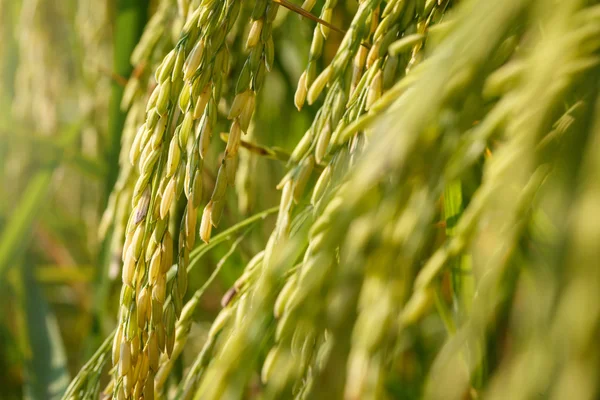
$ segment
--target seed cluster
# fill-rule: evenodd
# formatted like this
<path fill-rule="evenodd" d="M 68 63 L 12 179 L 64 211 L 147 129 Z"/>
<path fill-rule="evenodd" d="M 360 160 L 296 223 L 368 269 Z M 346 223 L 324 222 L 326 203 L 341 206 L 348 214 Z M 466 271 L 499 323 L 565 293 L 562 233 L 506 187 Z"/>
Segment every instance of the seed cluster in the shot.
<path fill-rule="evenodd" d="M 233 361 L 237 357 L 255 357 L 242 343 L 256 344 L 247 331 L 275 334 L 275 345 L 264 359 L 261 376 L 266 386 L 267 398 L 329 398 L 343 392 L 345 398 L 380 398 L 384 395 L 388 353 L 393 353 L 408 328 L 430 313 L 443 267 L 466 251 L 467 243 L 475 243 L 476 223 L 483 213 L 496 213 L 499 209 L 493 200 L 510 185 L 497 177 L 501 176 L 514 182 L 516 175 L 523 177 L 522 184 L 501 213 L 508 220 L 498 221 L 499 243 L 513 243 L 530 220 L 528 208 L 548 175 L 548 168 L 530 157 L 537 149 L 531 147 L 544 132 L 536 117 L 549 114 L 547 110 L 505 126 L 510 117 L 530 103 L 535 83 L 519 88 L 521 94 L 500 99 L 487 119 L 473 127 L 473 119 L 461 120 L 454 103 L 469 98 L 459 88 L 479 99 L 476 67 L 483 68 L 480 61 L 490 57 L 491 47 L 475 47 L 450 57 L 449 52 L 478 26 L 479 36 L 505 47 L 507 54 L 492 61 L 502 64 L 515 48 L 514 37 L 506 31 L 507 21 L 522 14 L 527 5 L 516 1 L 509 4 L 480 6 L 481 15 L 495 15 L 495 24 L 483 26 L 465 14 L 460 20 L 465 27 L 451 35 L 434 56 L 418 68 L 429 25 L 438 21 L 446 4 L 429 2 L 419 11 L 416 3 L 403 5 L 409 13 L 431 12 L 408 28 L 402 21 L 414 21 L 413 14 L 406 18 L 395 2 L 388 3 L 380 24 L 367 24 L 378 39 L 367 51 L 361 44 L 369 36 L 356 40 L 353 70 L 355 87 L 345 94 L 336 61 L 308 86 L 308 71 L 301 78 L 295 101 L 301 108 L 305 95 L 313 100 L 329 84 L 328 95 L 312 127 L 293 154 L 294 167 L 281 183 L 282 193 L 278 222 L 262 260 L 263 276 L 255 283 L 245 319 L 227 319 L 229 330 L 211 364 L 190 372 L 202 377 L 198 393 L 210 397 L 234 390 L 230 376 L 248 377 Z M 422 268 L 417 266 L 417 257 L 431 242 L 429 227 L 436 217 L 436 203 L 444 188 L 443 177 L 460 177 L 484 153 L 486 143 L 501 127 L 506 130 L 502 144 L 483 177 L 484 181 L 464 212 L 447 246 L 438 247 Z M 294 223 L 301 224 L 304 214 L 293 217 L 291 204 L 302 196 L 306 174 L 317 162 L 326 164 L 314 188 L 312 199 L 315 209 L 303 261 L 283 283 L 277 277 L 284 269 L 278 248 L 293 240 Z M 388 122 L 411 131 L 399 136 L 387 129 L 357 162 L 364 146 L 363 127 L 390 106 L 392 98 L 396 102 L 385 112 Z M 497 272 L 507 269 L 507 253 L 492 256 L 488 267 Z M 340 107 L 347 117 L 326 120 L 335 115 L 334 99 L 345 95 L 352 100 Z M 317 143 L 328 129 L 334 130 L 339 148 Z M 552 78 L 537 87 L 550 86 L 551 81 L 577 83 L 574 75 L 565 68 L 561 79 Z M 405 77 L 392 87 L 397 75 L 384 70 L 389 61 L 393 70 L 404 64 Z M 270 303 L 278 322 L 274 333 L 266 322 Z M 386 38 L 390 26 L 406 28 L 405 35 L 395 42 L 399 32 Z M 507 64 L 489 78 L 488 87 L 511 67 Z M 387 180 L 392 167 L 392 176 L 414 178 L 410 184 Z M 440 162 L 429 167 L 423 158 L 434 153 Z M 347 170 L 355 171 L 345 183 L 333 186 Z M 375 3 L 363 2 L 365 13 L 375 15 Z M 555 54 L 577 47 L 565 40 Z M 506 173 L 506 165 L 519 165 L 520 174 Z M 466 318 L 477 319 L 477 311 L 464 310 Z M 407 117 L 398 123 L 398 110 L 407 110 Z M 441 139 L 441 144 L 430 136 L 415 134 L 422 131 Z M 527 159 L 533 164 L 529 167 L 515 161 Z M 458 141 L 457 135 L 464 130 L 470 132 Z M 524 136 L 525 127 L 537 127 Z M 339 368 L 346 364 L 348 369 L 340 375 Z M 493 284 L 483 279 L 483 288 Z M 522 61 L 531 66 L 543 63 Z M 361 21 L 360 9 L 354 21 Z M 404 59 L 392 59 L 408 52 Z M 563 120 L 556 128 L 566 127 Z M 440 180 L 427 181 L 433 175 Z M 223 320 L 217 322 L 221 332 Z M 410 283 L 415 275 L 414 288 Z"/>
<path fill-rule="evenodd" d="M 595 210 L 599 195 L 597 151 L 586 149 L 581 171 L 563 171 L 565 148 L 576 141 L 598 143 L 599 6 L 585 1 L 521 0 L 456 2 L 441 0 L 360 0 L 350 25 L 330 63 L 322 66 L 331 29 L 322 23 L 314 30 L 307 66 L 301 74 L 294 99 L 297 110 L 320 103 L 313 122 L 287 160 L 288 171 L 277 187 L 281 190 L 276 223 L 263 250 L 253 257 L 226 296 L 201 351 L 174 391 L 176 398 L 243 398 L 260 370 L 261 396 L 267 399 L 377 399 L 390 397 L 390 378 L 421 382 L 415 393 L 425 398 L 518 398 L 543 392 L 562 399 L 576 380 L 581 398 L 593 398 L 598 384 L 572 371 L 592 371 L 598 364 L 598 352 L 589 355 L 600 315 L 595 299 L 597 287 L 584 277 L 599 277 L 593 261 L 600 255 L 591 241 L 600 235 L 597 226 L 585 218 Z M 109 388 L 114 398 L 149 398 L 167 396 L 168 378 L 189 337 L 193 316 L 203 287 L 184 304 L 191 254 L 196 246 L 196 230 L 205 243 L 221 220 L 228 186 L 247 184 L 248 166 L 237 174 L 243 134 L 258 128 L 251 122 L 265 76 L 274 66 L 273 24 L 280 4 L 271 0 L 178 1 L 177 15 L 183 27 L 175 45 L 161 53 L 162 61 L 144 87 L 153 87 L 143 107 L 132 102 L 127 127 L 129 169 L 119 196 L 132 199 L 130 215 L 125 227 L 119 324 L 113 340 L 113 380 Z M 203 209 L 204 163 L 221 115 L 227 118 L 228 134 L 213 188 Z M 506 355 L 502 362 L 493 359 L 488 334 L 500 320 L 512 319 L 517 328 L 510 349 L 495 349 Z M 243 43 L 244 53 L 235 85 L 229 85 L 234 43 Z M 538 227 L 549 220 L 556 224 L 568 221 L 569 241 L 557 233 L 546 237 Z M 411 370 L 419 346 L 437 348 L 436 359 L 419 361 L 423 371 Z M 568 282 L 544 287 L 519 276 L 523 269 L 543 281 L 553 274 Z M 330 24 L 340 4 L 335 0 L 325 0 L 319 18 Z M 549 372 L 527 380 L 523 369 L 535 369 L 547 364 Z M 590 322 L 568 312 L 589 304 Z M 566 250 L 557 261 L 550 249 L 561 242 Z M 153 52 L 142 47 L 133 56 L 148 60 Z M 144 36 L 145 47 L 160 40 L 154 32 Z M 570 348 L 563 353 L 544 351 L 558 344 Z M 305 0 L 303 9 L 312 11 L 318 2 Z M 569 176 L 583 176 L 576 188 Z"/>
<path fill-rule="evenodd" d="M 161 353 L 171 357 L 175 348 L 177 323 L 183 308 L 183 298 L 187 289 L 187 271 L 190 250 L 195 246 L 199 205 L 202 201 L 203 165 L 218 118 L 217 106 L 223 95 L 224 79 L 229 73 L 229 51 L 226 42 L 227 35 L 233 28 L 242 7 L 241 1 L 220 2 L 204 0 L 193 11 L 186 2 L 179 2 L 179 15 L 186 17 L 180 38 L 175 47 L 166 54 L 154 74 L 155 84 L 145 107 L 145 121 L 133 136 L 128 156 L 130 163 L 138 168 L 132 192 L 132 209 L 125 231 L 123 257 L 120 323 L 115 336 L 113 348 L 113 361 L 115 367 L 114 397 L 136 398 L 154 395 L 154 378 L 158 371 Z M 253 113 L 256 94 L 263 85 L 265 74 L 273 64 L 274 48 L 270 29 L 277 12 L 277 5 L 266 1 L 257 2 L 253 10 L 246 45 L 249 54 L 238 80 L 228 117 L 231 121 L 227 143 L 210 200 L 205 207 L 200 220 L 199 233 L 201 240 L 209 242 L 212 228 L 218 225 L 224 207 L 226 188 L 234 184 L 241 136 L 248 130 Z M 182 192 L 187 200 L 182 212 L 177 241 L 172 236 L 168 226 L 174 222 L 170 214 L 177 215 L 176 203 Z M 148 47 L 159 39 L 156 35 L 145 34 L 133 58 L 148 58 Z M 176 264 L 175 279 L 167 284 L 166 276 L 172 264 Z"/>
<path fill-rule="evenodd" d="M 327 316 L 319 306 L 328 300 L 320 295 L 327 292 L 327 283 L 334 279 L 336 272 L 336 250 L 329 245 L 335 235 L 329 227 L 342 203 L 342 198 L 323 198 L 328 190 L 344 191 L 340 188 L 329 188 L 333 175 L 336 182 L 349 170 L 364 144 L 360 136 L 353 139 L 349 147 L 332 146 L 331 139 L 370 108 L 396 79 L 399 62 L 398 57 L 386 53 L 390 42 L 402 32 L 409 33 L 418 26 L 424 31 L 439 12 L 438 5 L 418 14 L 428 16 L 415 18 L 414 3 L 404 10 L 405 2 L 389 2 L 379 16 L 379 2 L 362 2 L 351 27 L 332 63 L 315 80 L 311 79 L 311 64 L 317 59 L 328 32 L 321 29 L 315 30 L 308 69 L 301 76 L 296 96 L 296 106 L 301 109 L 305 96 L 311 104 L 328 83 L 330 87 L 324 103 L 319 111 L 314 123 L 292 154 L 292 160 L 302 159 L 296 173 L 298 177 L 315 162 L 326 165 L 315 185 L 312 196 L 312 204 L 316 206 L 320 216 L 315 222 L 309 234 L 308 247 L 297 278 L 289 280 L 281 291 L 275 304 L 275 316 L 279 319 L 276 336 L 278 343 L 269 354 L 263 368 L 263 381 L 268 381 L 271 369 L 287 371 L 287 376 L 280 371 L 275 386 L 279 394 L 295 382 L 303 381 L 303 385 L 296 384 L 293 390 L 300 397 L 309 393 L 314 383 L 314 372 L 323 361 L 331 345 L 323 326 L 315 327 L 313 323 Z M 401 298 L 402 285 L 390 285 L 390 298 L 378 297 L 370 309 L 365 310 L 365 315 L 381 315 L 384 310 L 391 313 L 389 305 Z M 285 182 L 290 188 L 283 187 L 282 205 L 286 204 L 286 189 L 293 192 L 296 201 L 301 197 L 304 181 L 298 178 Z M 367 279 L 364 285 L 372 285 L 371 293 L 380 294 L 380 271 L 375 267 L 368 270 L 374 274 L 373 284 Z M 420 43 L 413 47 L 410 58 L 403 60 L 407 73 L 416 62 L 421 48 Z M 332 17 L 329 6 L 335 6 L 327 2 L 321 16 L 324 20 Z M 352 75 L 349 87 L 344 77 L 349 69 Z M 351 397 L 360 397 L 360 389 L 349 389 L 352 393 Z M 380 337 L 389 325 L 384 323 L 379 325 Z M 295 368 L 285 367 L 282 360 L 295 364 Z M 366 229 L 360 236 L 376 233 Z M 369 346 L 381 344 L 371 338 Z M 367 320 L 364 324 L 371 325 L 372 320 Z M 280 360 L 276 368 L 274 360 Z M 387 81 L 384 86 L 384 74 Z"/>

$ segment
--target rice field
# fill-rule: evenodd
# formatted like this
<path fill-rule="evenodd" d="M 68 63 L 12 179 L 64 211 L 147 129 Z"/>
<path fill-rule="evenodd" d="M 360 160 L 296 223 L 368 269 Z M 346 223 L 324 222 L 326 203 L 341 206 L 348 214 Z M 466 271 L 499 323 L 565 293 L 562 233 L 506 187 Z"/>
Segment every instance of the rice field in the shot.
<path fill-rule="evenodd" d="M 107 0 L 0 0 L 0 399 L 342 399 L 346 400 L 411 399 L 600 399 L 600 138 L 600 2 L 591 0 Z"/>

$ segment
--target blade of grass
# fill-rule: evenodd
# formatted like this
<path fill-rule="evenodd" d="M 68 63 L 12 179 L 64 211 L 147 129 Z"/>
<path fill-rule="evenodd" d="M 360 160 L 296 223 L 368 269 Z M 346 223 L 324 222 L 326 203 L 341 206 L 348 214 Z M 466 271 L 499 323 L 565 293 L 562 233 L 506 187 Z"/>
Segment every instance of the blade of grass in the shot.
<path fill-rule="evenodd" d="M 471 257 L 467 254 L 462 254 L 457 257 L 453 257 L 449 261 L 454 312 L 455 321 L 454 326 L 459 326 L 468 319 L 470 312 L 475 289 L 475 285 L 472 273 Z M 464 210 L 462 190 L 462 184 L 460 180 L 456 180 L 451 182 L 446 186 L 444 194 L 444 210 L 446 225 L 446 233 L 449 238 L 454 237 L 456 233 L 456 226 Z M 473 374 L 475 387 L 479 387 L 481 383 L 483 375 L 483 367 L 486 363 L 482 361 L 477 367 L 477 371 Z M 485 353 L 482 348 L 474 349 L 469 348 L 463 356 L 467 358 L 472 358 L 479 354 L 482 360 L 485 358 Z"/>
<path fill-rule="evenodd" d="M 113 70 L 116 75 L 123 77 L 129 77 L 133 70 L 130 60 L 131 55 L 141 36 L 147 19 L 148 2 L 143 0 L 118 0 L 116 6 L 114 32 L 114 53 Z M 106 176 L 105 204 L 117 178 L 119 169 L 119 159 L 121 135 L 125 120 L 126 114 L 121 108 L 121 102 L 124 91 L 124 87 L 117 82 L 113 82 L 111 90 L 109 109 L 109 130 L 106 145 L 106 157 L 108 169 Z"/>
<path fill-rule="evenodd" d="M 59 153 L 56 158 L 41 169 L 33 176 L 21 198 L 20 202 L 16 209 L 12 212 L 12 216 L 7 225 L 0 238 L 0 280 L 4 277 L 7 269 L 28 243 L 27 238 L 31 231 L 31 227 L 43 205 L 47 200 L 53 173 L 56 168 L 59 164 L 62 154 Z M 67 143 L 71 142 L 76 138 L 79 133 L 80 123 L 77 123 L 67 129 L 60 138 L 60 142 Z"/>
<path fill-rule="evenodd" d="M 24 399 L 47 400 L 59 399 L 65 391 L 70 380 L 67 364 L 67 358 L 55 315 L 50 308 L 38 283 L 32 275 L 32 265 L 26 265 L 23 271 L 24 294 L 23 299 L 25 315 L 26 345 L 27 345 L 25 366 L 26 376 L 24 390 Z"/>
<path fill-rule="evenodd" d="M 474 285 L 472 277 L 471 265 L 470 259 L 468 255 L 462 255 L 449 261 L 452 280 L 452 287 L 454 306 L 457 316 L 459 322 L 469 314 L 474 290 Z M 446 225 L 446 233 L 449 238 L 455 236 L 456 226 L 463 212 L 463 208 L 462 183 L 458 180 L 449 183 L 445 189 L 444 198 L 444 210 Z"/>
<path fill-rule="evenodd" d="M 40 283 L 51 284 L 61 284 L 84 283 L 90 282 L 93 278 L 95 269 L 92 265 L 40 265 L 35 269 L 34 276 Z"/>
<path fill-rule="evenodd" d="M 327 27 L 336 32 L 342 34 L 347 33 L 343 30 L 315 16 L 301 7 L 294 4 L 287 0 L 274 0 L 275 2 L 280 4 L 284 7 L 302 16 L 320 24 Z"/>
<path fill-rule="evenodd" d="M 43 149 L 50 154 L 58 152 L 63 152 L 63 158 L 62 163 L 67 166 L 72 168 L 77 171 L 92 178 L 99 179 L 103 178 L 106 174 L 107 167 L 103 159 L 94 158 L 81 153 L 76 146 L 66 146 L 62 145 L 52 137 L 47 137 L 37 134 L 31 132 L 24 127 L 18 126 L 18 122 L 11 119 L 0 122 L 0 146 L 5 146 L 10 142 L 21 143 L 32 148 L 39 148 Z"/>
<path fill-rule="evenodd" d="M 41 170 L 32 178 L 25 192 L 19 205 L 12 215 L 2 235 L 0 242 L 0 277 L 4 277 L 7 270 L 15 258 L 23 249 L 26 246 L 31 227 L 43 204 L 46 200 L 49 189 L 54 167 Z"/>

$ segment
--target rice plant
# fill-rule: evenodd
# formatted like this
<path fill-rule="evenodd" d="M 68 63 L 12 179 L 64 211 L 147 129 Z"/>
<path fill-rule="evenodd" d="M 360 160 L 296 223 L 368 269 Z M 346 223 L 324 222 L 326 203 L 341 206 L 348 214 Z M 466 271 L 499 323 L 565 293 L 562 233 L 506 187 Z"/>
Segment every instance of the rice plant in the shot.
<path fill-rule="evenodd" d="M 4 306 L 0 319 L 0 359 L 7 398 L 69 399 L 597 399 L 600 395 L 600 151 L 600 2 L 592 0 L 304 0 L 68 0 L 0 0 L 3 39 L 0 44 L 0 142 L 2 193 L 0 205 L 0 282 Z"/>

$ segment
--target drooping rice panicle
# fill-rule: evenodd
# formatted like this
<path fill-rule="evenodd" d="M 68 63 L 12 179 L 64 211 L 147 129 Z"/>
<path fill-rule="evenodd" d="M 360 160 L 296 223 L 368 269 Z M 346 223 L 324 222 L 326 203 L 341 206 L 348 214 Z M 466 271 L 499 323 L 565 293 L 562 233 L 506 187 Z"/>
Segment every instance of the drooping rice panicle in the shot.
<path fill-rule="evenodd" d="M 594 373 L 600 364 L 596 338 L 599 325 L 597 254 L 598 162 L 600 43 L 600 9 L 597 1 L 511 0 L 360 0 L 355 2 L 271 0 L 160 0 L 132 59 L 137 71 L 128 80 L 123 106 L 129 111 L 123 134 L 119 178 L 105 214 L 103 228 L 113 227 L 113 249 L 119 249 L 122 285 L 117 326 L 112 339 L 112 370 L 106 394 L 114 398 L 261 399 L 504 398 L 595 398 L 600 388 Z M 97 395 L 102 370 L 109 357 L 106 343 L 70 385 L 69 399 Z M 195 337 L 195 311 L 205 305 L 199 300 L 229 257 L 238 264 L 221 277 L 225 291 L 220 310 L 211 296 L 202 319 L 214 317 L 210 329 Z M 219 224 L 234 221 L 272 198 L 270 176 L 263 176 L 260 156 L 268 160 L 270 173 L 281 174 L 277 206 L 212 237 Z M 234 245 L 214 252 L 215 268 L 207 279 L 190 274 L 208 252 L 227 240 Z M 265 216 L 274 215 L 259 235 L 237 234 Z M 282 37 L 296 27 L 295 23 L 309 23 L 311 35 L 300 29 L 296 38 Z M 299 42 L 307 50 L 307 61 L 290 57 Z M 293 106 L 301 113 L 298 120 L 286 121 Z M 305 19 L 290 22 L 290 10 Z M 281 129 L 268 126 L 281 119 Z"/>

